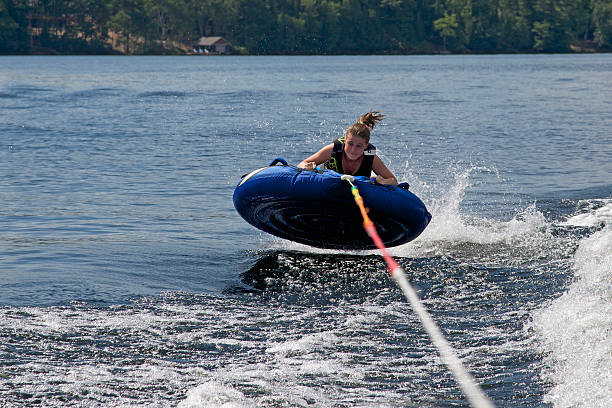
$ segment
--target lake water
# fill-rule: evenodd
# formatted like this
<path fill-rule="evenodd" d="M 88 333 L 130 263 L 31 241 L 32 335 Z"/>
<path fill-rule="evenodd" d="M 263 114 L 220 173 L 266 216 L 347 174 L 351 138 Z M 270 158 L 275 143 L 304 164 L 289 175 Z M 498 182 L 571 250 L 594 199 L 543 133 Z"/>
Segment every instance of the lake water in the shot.
<path fill-rule="evenodd" d="M 231 196 L 240 176 L 280 156 L 295 164 L 339 135 L 369 109 L 382 110 L 386 120 L 373 131 L 372 140 L 388 167 L 425 202 L 434 220 L 417 240 L 391 250 L 460 357 L 497 407 L 610 407 L 612 398 L 612 55 L 514 55 L 508 56 L 183 57 L 0 57 L 0 400 L 3 407 L 60 406 L 147 407 L 464 407 L 469 406 L 376 252 L 323 251 L 275 238 L 250 227 L 234 210 Z"/>

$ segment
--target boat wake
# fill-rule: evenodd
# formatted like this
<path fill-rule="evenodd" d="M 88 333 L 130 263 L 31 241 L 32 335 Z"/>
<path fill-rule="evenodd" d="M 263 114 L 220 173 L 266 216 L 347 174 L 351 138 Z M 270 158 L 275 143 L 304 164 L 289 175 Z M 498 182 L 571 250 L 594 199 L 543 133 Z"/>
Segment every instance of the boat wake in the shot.
<path fill-rule="evenodd" d="M 542 376 L 554 385 L 544 399 L 556 407 L 579 407 L 602 408 L 612 406 L 612 319 L 612 199 L 605 200 L 582 200 L 578 203 L 581 210 L 561 224 L 569 228 L 576 227 L 587 227 L 597 229 L 594 233 L 581 240 L 574 256 L 571 268 L 574 275 L 574 280 L 562 295 L 533 313 L 533 320 L 530 326 L 537 334 L 546 365 Z"/>

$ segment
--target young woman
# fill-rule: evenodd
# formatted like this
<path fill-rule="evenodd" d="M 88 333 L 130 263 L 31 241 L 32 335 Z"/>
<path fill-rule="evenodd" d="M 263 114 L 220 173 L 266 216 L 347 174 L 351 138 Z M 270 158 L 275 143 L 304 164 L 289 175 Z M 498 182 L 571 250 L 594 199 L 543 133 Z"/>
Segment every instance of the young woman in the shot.
<path fill-rule="evenodd" d="M 343 137 L 334 140 L 332 144 L 327 145 L 314 154 L 299 163 L 298 167 L 308 170 L 314 170 L 318 164 L 324 163 L 324 168 L 333 170 L 339 173 L 370 177 L 373 170 L 376 175 L 376 183 L 398 185 L 397 179 L 376 154 L 375 146 L 369 144 L 370 136 L 370 130 L 385 116 L 376 111 L 371 111 L 361 116 L 358 121 L 347 129 Z"/>

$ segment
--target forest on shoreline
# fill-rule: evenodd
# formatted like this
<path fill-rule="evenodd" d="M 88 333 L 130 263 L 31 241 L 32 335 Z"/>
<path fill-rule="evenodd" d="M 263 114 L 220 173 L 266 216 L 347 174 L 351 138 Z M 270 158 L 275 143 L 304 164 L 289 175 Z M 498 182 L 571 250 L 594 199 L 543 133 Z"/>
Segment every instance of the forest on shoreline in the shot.
<path fill-rule="evenodd" d="M 263 55 L 291 54 L 390 54 L 588 52 L 612 50 L 612 0 L 190 0 L 0 0 L 0 54 L 185 54 L 201 36 L 221 36 L 231 43 L 235 54 Z"/>

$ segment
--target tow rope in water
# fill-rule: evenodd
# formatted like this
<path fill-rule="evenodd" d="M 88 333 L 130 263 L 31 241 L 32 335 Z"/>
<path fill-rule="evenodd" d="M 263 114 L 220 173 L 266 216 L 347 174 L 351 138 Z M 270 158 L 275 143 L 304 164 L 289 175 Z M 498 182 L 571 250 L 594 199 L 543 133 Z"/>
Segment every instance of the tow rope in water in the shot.
<path fill-rule="evenodd" d="M 442 359 L 449 369 L 473 408 L 493 408 L 494 406 L 463 365 L 457 354 L 443 335 L 439 328 L 423 305 L 416 292 L 410 284 L 403 268 L 388 254 L 387 250 L 377 232 L 374 224 L 369 217 L 357 187 L 353 184 L 354 178 L 349 175 L 343 175 L 341 179 L 349 182 L 353 196 L 361 212 L 364 228 L 380 251 L 388 267 L 390 273 L 406 297 L 438 351 Z"/>

